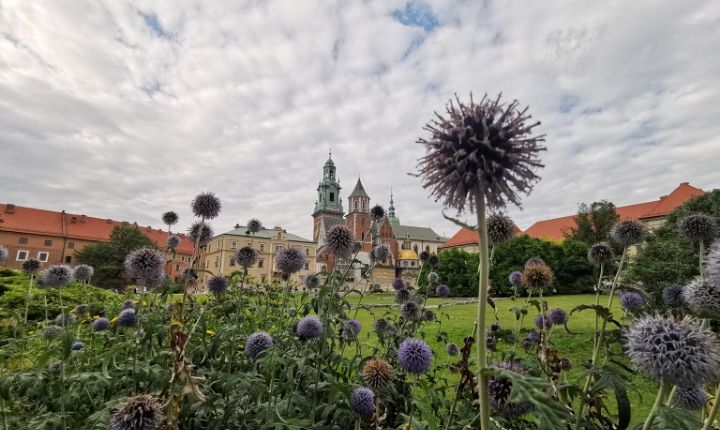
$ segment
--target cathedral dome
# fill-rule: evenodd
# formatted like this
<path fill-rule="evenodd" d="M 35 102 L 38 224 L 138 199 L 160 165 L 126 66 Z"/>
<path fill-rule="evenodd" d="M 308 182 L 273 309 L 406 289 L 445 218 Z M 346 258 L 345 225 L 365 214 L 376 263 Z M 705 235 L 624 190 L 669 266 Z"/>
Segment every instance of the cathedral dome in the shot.
<path fill-rule="evenodd" d="M 399 254 L 397 260 L 419 260 L 418 254 L 413 250 L 411 249 L 403 249 L 399 251 Z"/>

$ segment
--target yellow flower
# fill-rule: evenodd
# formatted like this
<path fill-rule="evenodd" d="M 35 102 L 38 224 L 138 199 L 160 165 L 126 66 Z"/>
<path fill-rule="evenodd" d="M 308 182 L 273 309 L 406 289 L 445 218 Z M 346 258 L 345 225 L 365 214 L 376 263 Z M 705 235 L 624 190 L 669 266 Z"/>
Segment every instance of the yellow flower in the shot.
<path fill-rule="evenodd" d="M 115 318 L 111 319 L 110 323 L 113 324 L 115 324 L 117 322 L 118 318 L 119 317 L 113 317 Z"/>
<path fill-rule="evenodd" d="M 142 301 L 142 305 L 146 307 L 148 304 L 146 301 Z"/>
<path fill-rule="evenodd" d="M 211 336 L 215 334 L 215 331 L 210 329 L 208 329 L 207 331 L 206 329 L 206 334 L 211 335 Z"/>
<path fill-rule="evenodd" d="M 34 334 L 34 331 L 28 331 L 28 335 L 30 335 Z"/>
<path fill-rule="evenodd" d="M 412 424 L 408 423 L 403 426 L 402 430 L 414 430 L 414 426 Z"/>

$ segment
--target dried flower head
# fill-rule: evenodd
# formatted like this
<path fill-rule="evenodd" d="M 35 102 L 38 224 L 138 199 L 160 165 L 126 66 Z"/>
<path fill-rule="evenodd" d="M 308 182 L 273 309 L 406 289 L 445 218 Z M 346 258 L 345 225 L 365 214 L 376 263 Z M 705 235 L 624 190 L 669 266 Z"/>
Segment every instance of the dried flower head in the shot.
<path fill-rule="evenodd" d="M 205 219 L 213 219 L 219 215 L 221 208 L 221 202 L 212 192 L 205 192 L 197 195 L 194 199 L 191 204 L 192 209 L 195 216 Z"/>
<path fill-rule="evenodd" d="M 297 248 L 289 247 L 280 249 L 276 254 L 275 261 L 276 267 L 286 274 L 291 274 L 300 271 L 304 267 L 306 260 L 304 252 Z"/>
<path fill-rule="evenodd" d="M 74 351 L 78 351 L 82 350 L 86 348 L 86 344 L 84 342 L 80 341 L 73 341 L 73 343 L 71 345 L 71 350 Z"/>
<path fill-rule="evenodd" d="M 458 346 L 454 343 L 448 343 L 446 346 L 446 350 L 449 356 L 454 356 L 458 355 L 459 351 L 459 350 Z"/>
<path fill-rule="evenodd" d="M 397 351 L 397 356 L 398 362 L 403 369 L 409 373 L 419 375 L 425 372 L 429 369 L 433 358 L 432 352 L 424 340 L 415 338 L 408 338 L 401 342 Z"/>
<path fill-rule="evenodd" d="M 48 340 L 60 338 L 61 337 L 63 333 L 63 329 L 59 326 L 55 325 L 49 325 L 43 330 L 42 335 L 43 338 Z"/>
<path fill-rule="evenodd" d="M 663 293 L 662 294 L 664 303 L 669 306 L 674 307 L 682 307 L 685 303 L 683 295 L 684 287 L 679 284 L 671 284 L 663 289 Z"/>
<path fill-rule="evenodd" d="M 62 287 L 69 284 L 73 281 L 73 275 L 71 267 L 67 265 L 54 265 L 42 271 L 39 276 L 40 282 L 43 287 Z"/>
<path fill-rule="evenodd" d="M 531 264 L 526 266 L 523 272 L 523 276 L 522 283 L 528 290 L 537 291 L 548 289 L 554 283 L 554 274 L 550 268 L 544 264 Z"/>
<path fill-rule="evenodd" d="M 406 285 L 402 278 L 394 278 L 392 285 L 393 289 L 397 291 L 399 290 L 406 289 Z"/>
<path fill-rule="evenodd" d="M 374 394 L 371 389 L 364 387 L 358 387 L 352 393 L 350 399 L 350 408 L 356 413 L 364 417 L 369 417 L 373 415 L 375 411 Z"/>
<path fill-rule="evenodd" d="M 298 322 L 296 330 L 297 334 L 301 340 L 308 340 L 318 338 L 322 335 L 323 329 L 323 325 L 321 321 L 316 317 L 308 315 L 304 317 Z"/>
<path fill-rule="evenodd" d="M 367 361 L 363 367 L 362 372 L 362 376 L 364 383 L 374 391 L 380 393 L 386 389 L 395 377 L 395 370 L 386 360 L 374 358 Z"/>
<path fill-rule="evenodd" d="M 427 260 L 428 263 L 431 267 L 436 268 L 439 266 L 440 260 L 438 256 L 436 255 L 430 255 Z"/>
<path fill-rule="evenodd" d="M 678 320 L 672 317 L 658 316 L 646 316 L 635 321 L 627 332 L 627 353 L 632 363 L 640 370 L 655 379 L 678 385 L 698 385 L 715 381 L 720 374 L 720 346 L 714 334 L 689 320 Z"/>
<path fill-rule="evenodd" d="M 434 284 L 438 282 L 440 278 L 439 279 L 439 275 L 435 272 L 430 272 L 427 276 L 428 281 L 430 284 Z"/>
<path fill-rule="evenodd" d="M 683 288 L 683 299 L 686 305 L 696 314 L 716 317 L 720 316 L 720 285 L 716 282 L 712 282 L 710 278 L 697 277 Z"/>
<path fill-rule="evenodd" d="M 73 273 L 74 278 L 79 281 L 86 282 L 90 280 L 94 274 L 94 270 L 92 266 L 82 264 L 75 266 Z"/>
<path fill-rule="evenodd" d="M 545 265 L 545 263 L 543 259 L 539 257 L 535 256 L 530 258 L 526 261 L 524 266 L 527 267 L 533 265 Z"/>
<path fill-rule="evenodd" d="M 445 284 L 441 284 L 436 287 L 435 292 L 438 297 L 446 297 L 449 295 L 450 291 L 449 287 Z"/>
<path fill-rule="evenodd" d="M 261 331 L 252 334 L 246 339 L 245 346 L 245 351 L 251 359 L 255 359 L 261 356 L 265 351 L 273 346 L 273 339 L 267 332 Z"/>
<path fill-rule="evenodd" d="M 517 403 L 508 401 L 509 397 L 511 393 L 513 384 L 509 379 L 502 377 L 492 377 L 489 382 L 488 387 L 491 407 L 499 414 L 509 419 L 517 418 L 526 414 L 533 409 L 532 404 L 528 402 L 521 402 Z M 504 361 L 496 364 L 494 367 L 507 370 L 520 375 L 527 375 L 527 371 L 519 363 L 512 361 Z"/>
<path fill-rule="evenodd" d="M 199 244 L 200 247 L 207 245 L 212 238 L 214 234 L 211 226 L 204 222 L 197 221 L 199 222 L 194 222 L 188 230 L 188 236 L 193 244 Z"/>
<path fill-rule="evenodd" d="M 527 108 L 520 110 L 516 100 L 508 104 L 501 103 L 500 96 L 493 100 L 485 96 L 476 104 L 471 95 L 469 104 L 461 102 L 457 96 L 446 105 L 446 117 L 436 113 L 436 118 L 424 127 L 430 134 L 429 139 L 419 139 L 418 143 L 425 144 L 427 153 L 419 162 L 420 174 L 423 178 L 423 186 L 430 189 L 436 199 L 443 199 L 445 206 L 462 211 L 467 204 L 471 209 L 475 207 L 477 197 L 483 195 L 490 207 L 504 207 L 507 201 L 519 206 L 518 192 L 528 194 L 539 177 L 535 174 L 535 170 L 543 167 L 539 160 L 539 152 L 546 149 L 540 143 L 544 141 L 544 136 L 532 135 L 532 129 L 541 122 L 530 122 L 531 116 L 527 114 Z"/>
<path fill-rule="evenodd" d="M 624 247 L 631 246 L 640 243 L 645 239 L 646 231 L 643 225 L 637 221 L 629 220 L 625 220 L 617 223 L 612 229 L 610 233 L 612 238 L 618 243 Z"/>
<path fill-rule="evenodd" d="M 255 218 L 251 218 L 247 223 L 247 230 L 252 234 L 254 234 L 262 230 L 263 228 L 261 221 Z"/>
<path fill-rule="evenodd" d="M 126 256 L 124 264 L 125 269 L 129 276 L 143 280 L 156 280 L 160 275 L 164 274 L 165 260 L 164 255 L 159 251 L 148 248 L 142 248 L 133 251 Z"/>
<path fill-rule="evenodd" d="M 490 244 L 500 245 L 508 241 L 513 238 L 515 231 L 515 225 L 509 216 L 500 213 L 490 215 L 487 219 L 487 233 Z"/>
<path fill-rule="evenodd" d="M 117 322 L 120 327 L 128 328 L 133 327 L 137 325 L 137 319 L 136 312 L 134 308 L 129 308 L 122 310 L 119 314 L 117 318 Z"/>
<path fill-rule="evenodd" d="M 129 299 L 124 301 L 123 302 L 121 305 L 121 309 L 127 309 L 134 308 L 135 306 L 135 304 L 133 300 Z"/>
<path fill-rule="evenodd" d="M 403 318 L 409 321 L 414 321 L 420 318 L 420 309 L 415 302 L 410 301 L 405 303 L 401 307 L 401 314 Z"/>
<path fill-rule="evenodd" d="M 621 306 L 629 311 L 634 312 L 638 311 L 644 306 L 645 302 L 645 297 L 641 294 L 636 292 L 630 291 L 624 291 L 620 293 L 620 300 Z"/>
<path fill-rule="evenodd" d="M 671 401 L 671 404 L 676 407 L 691 410 L 700 410 L 704 408 L 708 400 L 708 395 L 702 386 L 691 386 L 689 387 L 678 387 L 675 391 L 675 393 Z"/>
<path fill-rule="evenodd" d="M 522 281 L 522 272 L 518 271 L 515 271 L 511 272 L 508 278 L 510 284 L 514 286 L 518 286 L 521 285 Z"/>
<path fill-rule="evenodd" d="M 307 289 L 315 289 L 319 287 L 320 283 L 320 279 L 318 275 L 316 274 L 311 274 L 307 276 L 306 276 L 303 281 L 304 284 Z"/>
<path fill-rule="evenodd" d="M 385 214 L 385 212 L 384 208 L 380 205 L 375 205 L 370 209 L 370 213 L 371 219 L 375 222 L 379 221 L 384 218 Z"/>
<path fill-rule="evenodd" d="M 535 324 L 538 329 L 542 330 L 551 328 L 553 324 L 549 317 L 547 315 L 543 314 L 538 314 L 535 318 Z"/>
<path fill-rule="evenodd" d="M 148 395 L 139 395 L 128 399 L 117 411 L 111 415 L 110 422 L 110 430 L 158 430 L 164 419 L 162 404 L 153 397 Z"/>
<path fill-rule="evenodd" d="M 552 324 L 559 325 L 564 325 L 567 320 L 567 313 L 563 309 L 559 308 L 554 308 L 549 313 L 549 318 Z"/>
<path fill-rule="evenodd" d="M 589 261 L 593 263 L 598 265 L 602 265 L 611 263 L 614 259 L 614 253 L 611 246 L 605 242 L 601 242 L 593 245 L 589 248 L 587 256 Z"/>
<path fill-rule="evenodd" d="M 176 235 L 169 235 L 166 242 L 166 246 L 170 248 L 176 248 L 180 245 L 181 241 L 181 240 L 180 236 Z"/>
<path fill-rule="evenodd" d="M 92 322 L 92 328 L 95 332 L 108 330 L 110 326 L 110 322 L 107 318 L 103 317 L 100 317 Z"/>
<path fill-rule="evenodd" d="M 377 262 L 382 262 L 386 260 L 390 255 L 390 248 L 387 244 L 379 244 L 374 247 L 370 252 L 370 260 Z"/>
<path fill-rule="evenodd" d="M 355 237 L 351 230 L 343 224 L 336 224 L 327 231 L 325 238 L 325 241 L 328 251 L 337 257 L 342 258 L 348 258 L 352 256 L 355 251 Z"/>
<path fill-rule="evenodd" d="M 221 294 L 226 292 L 229 287 L 229 282 L 227 278 L 223 276 L 212 276 L 208 281 L 208 291 L 214 294 Z"/>
<path fill-rule="evenodd" d="M 40 268 L 41 267 L 41 263 L 38 259 L 32 258 L 30 258 L 23 262 L 22 267 L 23 271 L 28 274 L 33 274 L 37 272 Z"/>
<path fill-rule="evenodd" d="M 55 320 L 55 324 L 59 326 L 68 326 L 74 324 L 76 321 L 76 317 L 73 315 L 69 313 L 61 313 L 56 316 Z"/>
<path fill-rule="evenodd" d="M 713 240 L 717 234 L 718 227 L 715 218 L 701 213 L 689 215 L 681 219 L 678 224 L 678 231 L 687 238 L 692 241 L 704 241 L 708 242 Z"/>
<path fill-rule="evenodd" d="M 342 322 L 342 332 L 343 336 L 349 339 L 353 339 L 357 337 L 361 330 L 361 326 L 360 322 L 356 319 L 350 319 Z"/>
<path fill-rule="evenodd" d="M 421 262 L 427 262 L 430 256 L 429 252 L 425 251 L 423 251 L 419 254 L 419 258 Z"/>
<path fill-rule="evenodd" d="M 380 318 L 376 320 L 374 324 L 374 328 L 377 333 L 381 335 L 386 333 L 391 330 L 391 326 L 389 322 L 385 319 L 384 318 Z"/>
<path fill-rule="evenodd" d="M 409 290 L 405 289 L 400 289 L 402 290 L 397 290 L 395 294 L 395 301 L 399 304 L 403 304 L 409 302 L 412 298 L 412 296 Z"/>

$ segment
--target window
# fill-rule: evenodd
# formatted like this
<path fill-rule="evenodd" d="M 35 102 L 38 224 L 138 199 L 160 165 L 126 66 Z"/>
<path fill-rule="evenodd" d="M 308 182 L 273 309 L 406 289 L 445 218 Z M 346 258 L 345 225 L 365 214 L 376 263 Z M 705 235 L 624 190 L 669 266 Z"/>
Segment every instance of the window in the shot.
<path fill-rule="evenodd" d="M 362 202 L 362 210 L 366 210 L 366 202 L 364 199 Z"/>
<path fill-rule="evenodd" d="M 259 260 L 258 261 L 258 268 L 262 268 L 264 263 L 264 261 L 265 260 L 261 259 Z"/>
<path fill-rule="evenodd" d="M 264 244 L 261 243 L 259 246 L 259 248 L 260 252 L 264 252 Z"/>
<path fill-rule="evenodd" d="M 330 202 L 334 202 L 334 196 L 335 196 L 334 192 L 330 192 Z"/>
<path fill-rule="evenodd" d="M 21 244 L 26 244 L 28 243 L 28 239 L 25 237 L 20 237 L 18 243 Z"/>
<path fill-rule="evenodd" d="M 236 249 L 237 247 L 237 241 L 235 240 L 231 240 L 231 249 Z"/>
<path fill-rule="evenodd" d="M 266 283 L 267 278 L 266 275 L 261 275 L 261 281 L 262 283 Z"/>
<path fill-rule="evenodd" d="M 309 270 L 309 263 L 307 262 L 305 262 L 304 266 L 304 270 Z"/>
<path fill-rule="evenodd" d="M 356 200 L 355 202 L 354 200 L 353 205 L 354 210 L 357 210 L 358 209 L 358 205 Z"/>
<path fill-rule="evenodd" d="M 235 266 L 236 264 L 236 262 L 234 258 L 230 258 L 229 265 L 231 266 Z"/>
<path fill-rule="evenodd" d="M 275 248 L 276 252 L 282 250 L 283 248 L 283 246 L 281 245 L 275 245 L 277 246 Z"/>
<path fill-rule="evenodd" d="M 48 239 L 44 240 L 44 246 L 52 246 L 53 241 L 51 240 Z"/>
<path fill-rule="evenodd" d="M 28 251 L 20 250 L 17 253 L 16 260 L 19 261 L 24 261 L 28 259 L 28 255 L 29 255 Z"/>
<path fill-rule="evenodd" d="M 178 272 L 180 271 L 180 266 L 181 265 L 177 264 L 176 265 L 175 271 Z"/>
<path fill-rule="evenodd" d="M 428 252 L 430 252 L 430 247 L 428 246 L 425 247 L 426 252 L 430 253 Z"/>
<path fill-rule="evenodd" d="M 402 265 L 405 267 L 409 266 L 408 265 L 408 262 L 407 261 L 403 261 Z"/>
<path fill-rule="evenodd" d="M 47 262 L 49 257 L 49 256 L 48 252 L 40 251 L 42 252 L 38 252 L 37 257 L 38 260 L 42 262 Z"/>
<path fill-rule="evenodd" d="M 305 251 L 306 256 L 309 256 L 310 254 L 310 249 L 308 248 L 306 248 Z"/>
<path fill-rule="evenodd" d="M 415 261 L 411 261 L 411 266 L 414 267 L 415 267 L 416 262 Z"/>
<path fill-rule="evenodd" d="M 74 242 L 68 242 L 67 246 L 69 250 L 70 249 L 74 249 L 75 246 Z"/>
<path fill-rule="evenodd" d="M 70 256 L 66 256 L 65 258 L 65 262 L 66 264 L 70 264 L 72 260 L 72 257 Z"/>

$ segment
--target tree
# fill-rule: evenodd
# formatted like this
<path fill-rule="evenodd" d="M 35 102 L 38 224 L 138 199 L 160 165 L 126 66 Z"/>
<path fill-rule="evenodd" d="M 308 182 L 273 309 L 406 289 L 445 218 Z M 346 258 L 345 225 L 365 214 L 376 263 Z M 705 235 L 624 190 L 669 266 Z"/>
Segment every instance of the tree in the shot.
<path fill-rule="evenodd" d="M 78 263 L 91 265 L 95 270 L 93 284 L 106 288 L 122 288 L 126 286 L 128 281 L 124 275 L 123 264 L 125 258 L 131 251 L 141 248 L 156 248 L 155 243 L 142 233 L 139 229 L 129 226 L 117 226 L 112 230 L 109 242 L 101 242 L 88 245 L 78 252 L 76 256 Z"/>
<path fill-rule="evenodd" d="M 608 240 L 610 231 L 617 221 L 618 217 L 614 203 L 604 200 L 597 202 L 593 202 L 589 206 L 583 202 L 579 206 L 578 213 L 575 218 L 576 227 L 571 228 L 571 232 L 568 236 L 573 239 L 579 241 L 584 242 L 590 245 L 600 242 Z"/>

